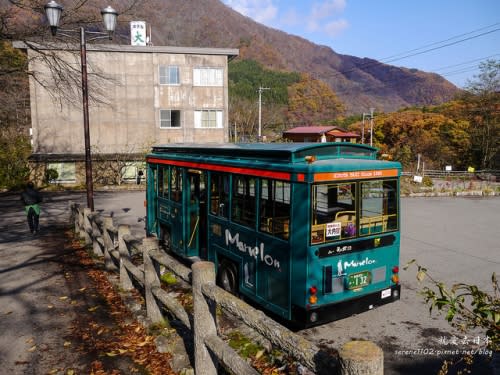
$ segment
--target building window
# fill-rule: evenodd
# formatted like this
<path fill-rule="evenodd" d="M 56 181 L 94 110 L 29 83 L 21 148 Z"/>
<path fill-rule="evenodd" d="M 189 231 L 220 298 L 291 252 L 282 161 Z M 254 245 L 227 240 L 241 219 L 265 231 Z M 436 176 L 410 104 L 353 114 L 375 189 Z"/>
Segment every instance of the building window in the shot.
<path fill-rule="evenodd" d="M 171 128 L 180 128 L 181 126 L 180 115 L 180 111 L 178 110 L 160 110 L 160 128 L 164 129 Z"/>
<path fill-rule="evenodd" d="M 220 110 L 200 110 L 194 112 L 194 118 L 195 128 L 223 128 L 223 112 Z"/>
<path fill-rule="evenodd" d="M 180 83 L 179 72 L 179 67 L 177 66 L 159 66 L 159 76 L 160 84 L 165 85 L 179 85 Z"/>
<path fill-rule="evenodd" d="M 76 182 L 76 164 L 73 162 L 68 162 L 64 163 L 47 163 L 47 169 L 52 169 L 57 171 L 58 176 L 56 179 L 49 181 L 52 183 L 72 183 Z"/>
<path fill-rule="evenodd" d="M 193 73 L 193 86 L 208 86 L 223 87 L 223 68 L 194 68 Z"/>

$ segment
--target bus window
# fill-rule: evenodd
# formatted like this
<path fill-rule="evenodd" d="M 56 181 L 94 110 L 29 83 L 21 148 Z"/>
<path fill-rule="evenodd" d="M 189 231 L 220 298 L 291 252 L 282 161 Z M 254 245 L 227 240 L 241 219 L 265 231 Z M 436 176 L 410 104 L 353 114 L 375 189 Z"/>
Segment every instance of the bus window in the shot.
<path fill-rule="evenodd" d="M 233 176 L 232 193 L 232 202 L 231 219 L 235 222 L 250 227 L 254 228 L 256 220 L 256 186 L 254 177 L 237 175 Z"/>
<path fill-rule="evenodd" d="M 158 195 L 163 197 L 168 198 L 169 189 L 168 184 L 168 167 L 160 167 L 158 171 L 158 178 L 159 182 L 158 191 Z"/>
<path fill-rule="evenodd" d="M 312 221 L 311 242 L 315 243 L 355 237 L 356 233 L 356 183 L 345 183 L 343 184 L 328 184 L 314 185 L 312 189 Z"/>
<path fill-rule="evenodd" d="M 378 180 L 376 181 L 367 181 L 361 183 L 360 234 L 365 235 L 384 232 L 397 229 L 397 180 Z"/>
<path fill-rule="evenodd" d="M 178 167 L 172 165 L 171 170 L 170 184 L 171 194 L 171 200 L 178 202 L 181 202 L 182 198 L 182 169 Z"/>
<path fill-rule="evenodd" d="M 210 213 L 213 215 L 219 216 L 227 218 L 228 216 L 228 210 L 229 204 L 228 200 L 229 196 L 229 176 L 227 175 L 216 173 L 211 173 L 210 192 Z"/>
<path fill-rule="evenodd" d="M 262 232 L 265 232 L 284 239 L 288 239 L 289 235 L 290 209 L 290 183 L 279 181 L 264 179 L 262 179 L 260 186 L 260 228 Z"/>

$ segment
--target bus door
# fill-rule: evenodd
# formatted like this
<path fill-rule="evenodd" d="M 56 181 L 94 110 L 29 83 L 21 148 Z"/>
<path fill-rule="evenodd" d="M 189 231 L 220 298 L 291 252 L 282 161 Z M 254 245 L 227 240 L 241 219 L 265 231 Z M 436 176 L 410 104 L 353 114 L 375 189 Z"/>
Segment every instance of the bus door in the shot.
<path fill-rule="evenodd" d="M 206 192 L 205 175 L 202 171 L 190 169 L 188 172 L 188 180 L 189 192 L 187 208 L 186 223 L 187 242 L 186 245 L 187 256 L 198 256 L 203 259 L 206 259 L 206 240 Z"/>
<path fill-rule="evenodd" d="M 154 234 L 158 234 L 158 209 L 157 186 L 157 170 L 156 165 L 149 165 L 147 175 L 147 185 L 146 198 L 148 202 L 146 213 L 146 234 L 149 236 Z"/>

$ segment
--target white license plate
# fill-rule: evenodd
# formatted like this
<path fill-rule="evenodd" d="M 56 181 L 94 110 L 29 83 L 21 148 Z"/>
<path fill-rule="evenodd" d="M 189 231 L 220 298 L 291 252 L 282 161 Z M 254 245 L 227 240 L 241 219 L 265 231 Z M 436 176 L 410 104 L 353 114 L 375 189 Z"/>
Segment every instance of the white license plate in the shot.
<path fill-rule="evenodd" d="M 381 299 L 383 299 L 391 296 L 391 289 L 386 289 L 381 292 Z"/>

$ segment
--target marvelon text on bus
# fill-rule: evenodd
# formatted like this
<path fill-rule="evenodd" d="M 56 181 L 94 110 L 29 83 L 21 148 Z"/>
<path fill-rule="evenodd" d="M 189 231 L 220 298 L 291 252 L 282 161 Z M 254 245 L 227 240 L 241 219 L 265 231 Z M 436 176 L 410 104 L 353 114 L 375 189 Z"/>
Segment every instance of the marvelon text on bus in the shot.
<path fill-rule="evenodd" d="M 400 299 L 399 269 L 400 223 L 399 181 L 401 166 L 396 162 L 376 160 L 376 148 L 365 145 L 345 143 L 254 143 L 213 145 L 187 144 L 156 146 L 147 157 L 147 232 L 163 241 L 166 250 L 182 257 L 213 261 L 216 266 L 218 285 L 237 295 L 241 295 L 286 321 L 299 326 L 313 326 Z"/>

